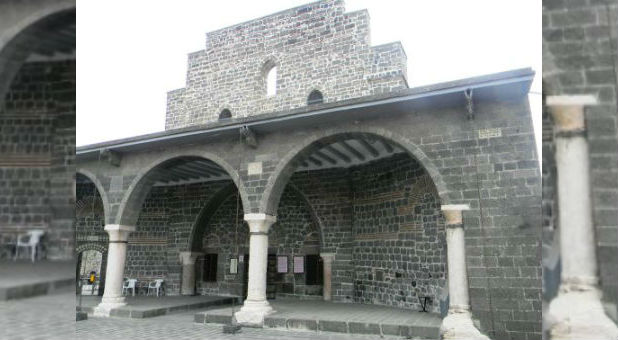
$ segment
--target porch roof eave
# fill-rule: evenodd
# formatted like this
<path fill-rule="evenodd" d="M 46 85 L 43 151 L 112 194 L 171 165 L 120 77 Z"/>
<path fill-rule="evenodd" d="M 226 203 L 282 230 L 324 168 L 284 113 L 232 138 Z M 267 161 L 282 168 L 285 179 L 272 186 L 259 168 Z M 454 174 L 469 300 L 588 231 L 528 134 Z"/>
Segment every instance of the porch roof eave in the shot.
<path fill-rule="evenodd" d="M 169 130 L 111 141 L 76 147 L 76 162 L 97 158 L 99 152 L 107 149 L 122 153 L 135 152 L 172 145 L 191 144 L 238 134 L 239 128 L 246 126 L 258 133 L 265 133 L 302 126 L 311 126 L 345 120 L 371 119 L 381 115 L 431 108 L 446 107 L 465 103 L 464 90 L 473 89 L 475 100 L 506 100 L 525 96 L 529 91 L 535 73 L 530 67 L 453 81 L 406 89 L 382 94 L 365 96 L 338 102 L 307 106 L 291 110 L 274 112 L 222 121 L 184 128 Z"/>

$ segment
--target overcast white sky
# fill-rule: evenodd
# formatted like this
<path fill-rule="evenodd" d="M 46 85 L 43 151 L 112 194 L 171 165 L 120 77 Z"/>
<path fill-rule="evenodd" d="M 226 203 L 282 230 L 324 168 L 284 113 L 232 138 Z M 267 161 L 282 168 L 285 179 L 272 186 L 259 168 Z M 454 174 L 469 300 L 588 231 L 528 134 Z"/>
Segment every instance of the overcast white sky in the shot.
<path fill-rule="evenodd" d="M 195 0 L 77 0 L 77 145 L 84 145 L 164 130 L 167 91 L 184 87 L 188 53 L 204 49 L 206 32 L 270 14 L 281 10 L 311 2 L 310 0 L 270 0 L 266 1 L 236 0 L 217 1 Z M 372 0 L 346 0 L 346 10 L 351 11 L 367 8 L 369 12 L 372 45 L 377 45 L 398 40 L 402 42 L 408 58 L 408 80 L 411 87 L 531 66 L 537 73 L 531 90 L 530 99 L 537 129 L 537 142 L 540 148 L 541 82 L 541 1 L 535 0 Z"/>

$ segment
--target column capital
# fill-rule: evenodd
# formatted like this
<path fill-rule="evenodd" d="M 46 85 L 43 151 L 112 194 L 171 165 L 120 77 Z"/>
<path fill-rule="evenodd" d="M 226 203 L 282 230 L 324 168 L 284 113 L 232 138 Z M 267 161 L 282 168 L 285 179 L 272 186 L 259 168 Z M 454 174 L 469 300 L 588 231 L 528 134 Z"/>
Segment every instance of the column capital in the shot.
<path fill-rule="evenodd" d="M 320 253 L 320 257 L 322 258 L 324 262 L 332 262 L 335 256 L 335 254 L 333 253 Z"/>
<path fill-rule="evenodd" d="M 250 232 L 253 233 L 268 233 L 269 229 L 276 221 L 276 216 L 269 215 L 261 213 L 253 213 L 249 214 L 244 214 L 244 220 L 249 224 Z"/>
<path fill-rule="evenodd" d="M 557 133 L 572 132 L 580 132 L 585 130 L 584 106 L 598 105 L 597 97 L 590 95 L 563 95 L 561 96 L 550 96 L 546 98 L 546 105 L 550 108 L 550 112 L 554 121 L 554 126 Z"/>
<path fill-rule="evenodd" d="M 462 225 L 463 222 L 462 211 L 470 209 L 469 205 L 465 204 L 453 204 L 451 205 L 442 205 L 441 208 L 444 214 L 446 221 L 446 226 L 451 226 Z"/>
<path fill-rule="evenodd" d="M 109 235 L 109 242 L 128 242 L 128 236 L 130 232 L 134 232 L 137 228 L 134 226 L 130 226 L 115 224 L 108 224 L 103 228 Z"/>
<path fill-rule="evenodd" d="M 195 264 L 196 259 L 201 255 L 205 254 L 201 252 L 184 251 L 179 253 L 179 256 L 183 265 L 188 265 Z"/>

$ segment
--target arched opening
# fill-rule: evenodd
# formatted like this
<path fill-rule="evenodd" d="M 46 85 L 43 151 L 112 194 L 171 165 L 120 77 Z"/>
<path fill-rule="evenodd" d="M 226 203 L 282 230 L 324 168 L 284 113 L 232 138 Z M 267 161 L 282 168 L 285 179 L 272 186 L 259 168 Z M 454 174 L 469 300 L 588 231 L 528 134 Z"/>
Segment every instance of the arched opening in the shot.
<path fill-rule="evenodd" d="M 249 240 L 248 225 L 243 221 L 244 210 L 236 188 L 233 184 L 229 184 L 212 196 L 202 209 L 191 232 L 190 251 L 204 254 L 196 259 L 196 292 L 201 295 L 234 295 L 246 297 L 247 289 L 249 252 Z M 278 219 L 269 232 L 269 262 L 267 268 L 267 285 L 274 296 L 312 298 L 320 297 L 322 293 L 321 283 L 314 280 L 308 284 L 305 273 L 294 273 L 292 269 L 284 271 L 278 269 L 277 265 L 280 257 L 288 258 L 287 262 L 291 264 L 294 256 L 310 256 L 319 258 L 321 234 L 313 209 L 309 206 L 307 201 L 295 187 L 291 186 L 284 193 L 284 201 L 278 209 Z"/>
<path fill-rule="evenodd" d="M 103 257 L 103 253 L 93 249 L 92 250 L 88 250 L 78 253 L 78 274 L 77 278 L 82 282 L 82 286 L 81 295 L 102 295 L 103 291 L 103 287 L 100 280 L 102 271 Z"/>
<path fill-rule="evenodd" d="M 278 198 L 271 197 L 279 219 L 281 207 L 287 204 L 288 187 L 293 186 L 306 197 L 322 224 L 320 254 L 332 254 L 334 271 L 322 275 L 330 278 L 332 300 L 391 306 L 419 311 L 427 298 L 426 309 L 434 313 L 446 308 L 442 293 L 446 286 L 446 244 L 444 218 L 440 209 L 441 203 L 439 192 L 430 174 L 418 159 L 411 156 L 407 149 L 392 140 L 371 133 L 338 133 L 311 141 L 299 150 L 294 151 L 278 174 L 284 181 L 274 181 L 272 193 L 281 192 Z M 317 253 L 308 246 L 303 250 L 304 274 L 311 274 L 311 281 L 316 280 L 315 267 L 321 265 L 319 258 L 311 257 Z M 291 257 L 292 269 L 301 260 Z M 307 229 L 306 240 L 310 240 L 313 234 Z M 299 234 L 293 227 L 288 227 L 291 234 Z M 297 223 L 295 228 L 303 228 Z"/>
<path fill-rule="evenodd" d="M 228 109 L 224 109 L 220 112 L 219 116 L 219 120 L 231 119 L 232 117 L 231 111 Z"/>
<path fill-rule="evenodd" d="M 148 283 L 158 279 L 164 279 L 167 295 L 176 295 L 180 293 L 185 294 L 185 288 L 195 290 L 195 282 L 183 282 L 183 275 L 174 275 L 181 270 L 186 270 L 186 263 L 181 263 L 179 255 L 188 250 L 197 251 L 201 250 L 201 235 L 197 238 L 195 229 L 196 221 L 208 220 L 212 212 L 230 195 L 244 199 L 238 196 L 238 191 L 233 179 L 237 176 L 228 172 L 229 166 L 201 156 L 179 156 L 158 161 L 147 169 L 131 184 L 129 193 L 123 202 L 119 217 L 120 224 L 136 226 L 136 230 L 130 234 L 125 269 L 125 277 L 138 280 L 138 294 L 146 293 Z M 199 258 L 193 270 L 197 269 L 194 276 L 198 283 L 201 276 Z"/>
<path fill-rule="evenodd" d="M 106 258 L 106 249 L 108 242 L 108 234 L 104 231 L 105 221 L 105 200 L 102 196 L 98 185 L 93 182 L 91 178 L 79 172 L 76 175 L 76 180 L 75 227 L 76 243 L 77 265 L 77 280 L 82 279 L 82 284 L 89 285 L 85 282 L 91 272 L 94 272 L 95 282 L 81 292 L 85 295 L 102 295 L 104 290 L 105 282 Z"/>
<path fill-rule="evenodd" d="M 271 61 L 267 61 L 263 67 L 263 71 L 266 90 L 266 96 L 268 97 L 275 96 L 277 92 L 277 66 L 275 62 Z"/>
<path fill-rule="evenodd" d="M 307 101 L 307 105 L 311 105 L 324 103 L 323 102 L 323 97 L 322 93 L 318 90 L 313 90 L 310 94 Z"/>

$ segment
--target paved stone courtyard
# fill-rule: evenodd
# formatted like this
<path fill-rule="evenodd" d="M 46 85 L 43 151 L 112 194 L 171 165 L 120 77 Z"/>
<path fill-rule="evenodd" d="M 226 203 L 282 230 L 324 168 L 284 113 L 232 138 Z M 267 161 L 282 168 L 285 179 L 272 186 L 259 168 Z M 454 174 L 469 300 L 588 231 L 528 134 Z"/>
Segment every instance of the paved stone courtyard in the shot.
<path fill-rule="evenodd" d="M 60 294 L 47 295 L 23 299 L 4 301 L 0 301 L 0 339 L 5 340 L 52 340 L 75 339 L 75 317 L 74 292 L 65 292 Z"/>

